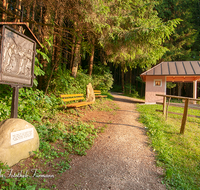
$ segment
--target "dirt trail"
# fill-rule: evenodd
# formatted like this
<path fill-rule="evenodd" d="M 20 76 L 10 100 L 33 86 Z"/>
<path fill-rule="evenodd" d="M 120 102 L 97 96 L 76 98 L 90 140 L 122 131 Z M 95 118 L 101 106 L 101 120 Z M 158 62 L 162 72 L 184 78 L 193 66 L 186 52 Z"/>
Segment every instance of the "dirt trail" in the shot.
<path fill-rule="evenodd" d="M 154 153 L 148 146 L 148 139 L 145 133 L 145 128 L 137 120 L 139 115 L 136 109 L 134 99 L 115 94 L 113 94 L 115 101 L 120 108 L 114 116 L 114 119 L 104 133 L 100 134 L 91 149 L 87 151 L 87 156 L 75 156 L 71 163 L 71 169 L 62 174 L 62 177 L 58 179 L 56 187 L 61 190 L 65 189 L 70 190 L 76 189 L 91 190 L 105 190 L 109 189 L 116 190 L 139 190 L 143 189 L 156 190 L 166 189 L 164 185 L 161 182 L 161 170 L 155 166 L 155 160 Z M 98 115 L 96 122 L 108 124 L 109 116 L 106 119 L 104 116 Z"/>

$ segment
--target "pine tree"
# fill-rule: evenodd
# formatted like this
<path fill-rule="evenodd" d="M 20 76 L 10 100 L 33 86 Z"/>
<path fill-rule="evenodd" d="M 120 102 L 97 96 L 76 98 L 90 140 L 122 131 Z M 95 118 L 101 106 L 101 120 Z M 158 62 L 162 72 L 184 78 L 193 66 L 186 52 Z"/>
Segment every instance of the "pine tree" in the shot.
<path fill-rule="evenodd" d="M 165 54 L 162 59 L 162 60 L 167 61 L 174 61 L 191 60 L 195 60 L 199 59 L 199 43 L 197 39 L 199 38 L 199 31 L 198 33 L 199 27 L 198 19 L 199 13 L 199 1 L 197 0 L 172 0 L 174 1 L 168 0 L 162 0 L 160 4 L 156 6 L 156 10 L 157 9 L 159 13 L 159 17 L 163 19 L 165 21 L 169 21 L 169 20 L 178 18 L 182 19 L 182 21 L 175 30 L 174 34 L 172 35 L 171 35 L 170 39 L 165 42 L 163 45 L 169 49 Z"/>

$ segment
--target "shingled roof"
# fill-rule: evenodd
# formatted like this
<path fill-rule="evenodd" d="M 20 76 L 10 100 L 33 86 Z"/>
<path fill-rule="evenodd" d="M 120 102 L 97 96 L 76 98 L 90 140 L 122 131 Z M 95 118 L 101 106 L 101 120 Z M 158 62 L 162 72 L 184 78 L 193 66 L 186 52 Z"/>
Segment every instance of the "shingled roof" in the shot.
<path fill-rule="evenodd" d="M 190 81 L 199 80 L 200 78 L 200 61 L 176 61 L 174 62 L 162 62 L 149 70 L 145 72 L 140 75 L 144 82 L 145 80 L 146 82 L 146 76 L 165 76 L 167 77 L 167 81 L 183 81 L 183 79 L 186 81 Z"/>

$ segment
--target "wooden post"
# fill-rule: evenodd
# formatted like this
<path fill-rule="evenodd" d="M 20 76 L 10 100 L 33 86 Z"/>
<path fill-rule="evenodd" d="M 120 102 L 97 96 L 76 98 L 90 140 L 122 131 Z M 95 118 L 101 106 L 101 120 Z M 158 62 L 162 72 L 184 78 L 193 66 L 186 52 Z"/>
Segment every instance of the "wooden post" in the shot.
<path fill-rule="evenodd" d="M 184 134 L 185 128 L 186 123 L 188 114 L 188 109 L 189 99 L 187 98 L 186 97 L 185 102 L 184 111 L 182 121 L 180 132 L 180 134 Z"/>
<path fill-rule="evenodd" d="M 193 98 L 196 99 L 197 99 L 197 81 L 193 81 Z M 193 101 L 193 104 L 196 104 L 196 101 Z"/>
<path fill-rule="evenodd" d="M 163 114 L 165 117 L 166 113 L 166 98 L 167 97 L 163 96 Z"/>
<path fill-rule="evenodd" d="M 166 118 L 165 118 L 167 121 L 168 113 L 168 108 L 170 103 L 171 97 L 170 97 L 168 101 L 167 107 L 166 110 Z"/>
<path fill-rule="evenodd" d="M 18 114 L 18 102 L 19 90 L 19 86 L 14 86 L 13 89 L 12 101 L 11 110 L 11 118 L 17 118 Z"/>

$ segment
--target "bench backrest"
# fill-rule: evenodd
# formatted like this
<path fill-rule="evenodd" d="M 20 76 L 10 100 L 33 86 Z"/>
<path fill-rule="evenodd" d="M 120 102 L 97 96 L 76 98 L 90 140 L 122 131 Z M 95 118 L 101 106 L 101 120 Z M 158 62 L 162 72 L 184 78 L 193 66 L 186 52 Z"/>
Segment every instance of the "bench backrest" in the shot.
<path fill-rule="evenodd" d="M 84 98 L 84 94 L 64 94 L 60 95 L 60 96 L 64 102 L 72 101 L 79 100 L 83 100 Z"/>
<path fill-rule="evenodd" d="M 101 94 L 101 91 L 99 90 L 94 90 L 94 94 Z"/>

